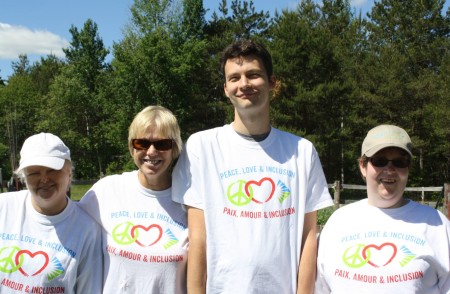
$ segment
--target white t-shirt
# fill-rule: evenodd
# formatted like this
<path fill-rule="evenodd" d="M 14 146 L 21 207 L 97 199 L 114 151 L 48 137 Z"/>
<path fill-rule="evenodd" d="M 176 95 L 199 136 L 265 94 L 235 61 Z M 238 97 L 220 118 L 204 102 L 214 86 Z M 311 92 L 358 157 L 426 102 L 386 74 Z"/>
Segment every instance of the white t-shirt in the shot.
<path fill-rule="evenodd" d="M 104 270 L 105 270 L 104 293 L 186 293 L 186 264 L 188 240 L 187 219 L 185 211 L 181 205 L 172 201 L 171 196 L 171 189 L 160 191 L 154 191 L 147 189 L 140 185 L 136 171 L 106 177 L 98 181 L 86 194 L 80 201 L 81 207 L 85 210 L 103 227 L 105 232 L 103 236 L 105 261 Z"/>
<path fill-rule="evenodd" d="M 316 284 L 316 293 L 392 293 L 396 294 L 405 293 L 422 293 L 427 294 L 450 293 L 450 223 L 442 213 L 430 207 L 421 205 L 412 201 L 402 207 L 393 209 L 382 209 L 369 205 L 367 199 L 347 205 L 339 209 L 332 214 L 320 235 L 318 258 L 318 274 Z"/>
<path fill-rule="evenodd" d="M 67 207 L 58 215 L 48 216 L 38 213 L 33 207 L 31 201 L 31 195 L 27 189 L 15 192 L 0 194 L 0 293 L 7 293 L 101 293 L 102 276 L 101 232 L 99 226 L 83 211 L 73 202 L 69 199 Z"/>
<path fill-rule="evenodd" d="M 327 186 L 319 158 L 312 144 L 307 140 L 273 128 L 267 138 L 261 142 L 249 141 L 237 134 L 229 124 L 222 127 L 196 133 L 190 137 L 178 161 L 173 173 L 173 199 L 178 202 L 204 210 L 207 236 L 207 293 L 295 293 L 297 285 L 297 273 L 301 248 L 304 214 L 333 204 Z"/>

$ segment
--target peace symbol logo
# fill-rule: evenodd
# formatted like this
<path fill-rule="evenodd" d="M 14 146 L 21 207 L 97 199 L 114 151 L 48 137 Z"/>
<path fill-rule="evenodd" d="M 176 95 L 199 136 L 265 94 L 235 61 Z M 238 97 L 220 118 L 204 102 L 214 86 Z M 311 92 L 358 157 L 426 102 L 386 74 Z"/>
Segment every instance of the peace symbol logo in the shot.
<path fill-rule="evenodd" d="M 367 256 L 363 256 L 363 251 L 366 246 L 365 244 L 358 244 L 355 246 L 351 246 L 345 250 L 344 254 L 343 255 L 343 262 L 348 266 L 351 268 L 359 268 L 365 265 L 369 261 L 370 257 L 370 251 L 367 251 Z"/>
<path fill-rule="evenodd" d="M 227 196 L 229 201 L 233 204 L 237 206 L 242 206 L 246 205 L 251 202 L 252 198 L 253 191 L 251 187 L 245 188 L 246 184 L 247 183 L 243 180 L 239 180 L 235 182 L 231 184 L 230 184 L 227 190 Z M 245 190 L 249 190 L 248 191 L 247 195 L 244 191 Z"/>
<path fill-rule="evenodd" d="M 397 248 L 395 244 L 391 243 L 384 243 L 379 246 L 372 244 L 368 245 L 363 249 L 362 254 L 363 258 L 366 258 L 367 255 L 371 256 L 368 261 L 369 264 L 375 267 L 385 266 L 391 262 L 395 257 L 397 252 Z"/>
<path fill-rule="evenodd" d="M 41 273 L 45 269 L 49 262 L 49 258 L 47 254 L 43 251 L 38 251 L 34 253 L 28 250 L 21 250 L 16 254 L 15 261 L 16 265 L 22 264 L 21 265 L 18 270 L 25 276 L 35 276 Z M 23 260 L 25 257 L 25 261 Z"/>
<path fill-rule="evenodd" d="M 135 234 L 136 235 L 132 235 L 131 231 L 134 226 L 134 224 L 130 222 L 125 222 L 118 225 L 113 229 L 112 233 L 112 237 L 117 244 L 124 245 L 128 245 L 134 243 L 137 239 L 139 235 L 137 231 Z"/>
<path fill-rule="evenodd" d="M 266 178 L 262 178 L 259 182 L 252 180 L 247 182 L 245 186 L 245 191 L 247 195 L 249 195 L 252 200 L 253 201 L 259 204 L 262 204 L 263 202 L 267 202 L 271 199 L 274 194 L 275 190 L 275 184 L 273 180 L 271 178 L 265 177 Z M 253 189 L 251 189 L 251 185 L 255 185 L 259 188 Z M 258 192 L 258 195 L 255 195 L 256 192 Z"/>
<path fill-rule="evenodd" d="M 4 272 L 5 273 L 11 273 L 16 271 L 20 268 L 23 263 L 24 258 L 22 257 L 24 256 L 19 257 L 18 263 L 16 265 L 15 257 L 20 250 L 21 250 L 19 247 L 15 246 L 11 246 L 9 247 L 5 247 L 0 250 L 0 271 Z"/>
<path fill-rule="evenodd" d="M 145 227 L 141 225 L 135 225 L 131 230 L 131 236 L 136 239 L 136 242 L 138 244 L 143 247 L 146 247 L 151 246 L 157 243 L 161 238 L 163 234 L 163 230 L 162 230 L 161 226 L 160 226 L 156 224 L 153 224 L 148 227 Z M 138 230 L 143 230 L 144 232 L 142 235 L 141 233 L 139 238 L 138 239 Z M 136 234 L 136 238 L 135 237 Z"/>

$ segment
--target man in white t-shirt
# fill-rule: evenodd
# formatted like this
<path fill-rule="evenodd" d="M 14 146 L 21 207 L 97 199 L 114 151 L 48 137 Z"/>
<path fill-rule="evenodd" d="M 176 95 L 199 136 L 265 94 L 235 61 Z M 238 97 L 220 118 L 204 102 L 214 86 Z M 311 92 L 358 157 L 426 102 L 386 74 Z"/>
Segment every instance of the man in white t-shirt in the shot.
<path fill-rule="evenodd" d="M 316 210 L 333 205 L 318 155 L 312 143 L 305 139 L 271 127 L 269 114 L 270 102 L 270 93 L 276 85 L 270 53 L 258 43 L 243 39 L 232 44 L 224 50 L 221 62 L 224 79 L 224 92 L 234 106 L 235 114 L 234 123 L 194 134 L 189 139 L 180 157 L 173 173 L 173 200 L 188 205 L 189 242 L 187 287 L 189 293 L 311 293 L 314 285 L 317 242 L 316 237 Z"/>

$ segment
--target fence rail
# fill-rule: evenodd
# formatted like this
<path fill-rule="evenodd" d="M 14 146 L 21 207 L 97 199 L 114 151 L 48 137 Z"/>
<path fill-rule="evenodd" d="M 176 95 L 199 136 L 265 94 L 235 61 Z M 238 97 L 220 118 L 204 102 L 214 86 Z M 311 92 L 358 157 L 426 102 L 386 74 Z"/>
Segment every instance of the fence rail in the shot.
<path fill-rule="evenodd" d="M 436 209 L 442 197 L 443 203 L 443 212 L 450 220 L 450 184 L 447 183 L 440 187 L 406 187 L 404 191 L 412 191 L 421 192 L 421 196 L 422 204 L 425 200 L 425 192 L 441 192 L 442 196 L 436 204 Z M 341 184 L 340 181 L 336 181 L 332 184 L 328 184 L 328 188 L 334 190 L 334 205 L 335 209 L 338 209 L 340 205 L 340 192 L 345 189 L 356 190 L 365 190 L 367 189 L 366 185 Z"/>
<path fill-rule="evenodd" d="M 407 187 L 406 186 L 405 191 L 409 191 L 428 192 L 441 192 L 443 189 L 443 187 Z M 341 190 L 346 189 L 365 190 L 367 189 L 366 185 L 362 185 L 344 184 L 340 184 Z M 328 188 L 336 189 L 336 183 L 332 184 L 328 184 Z"/>

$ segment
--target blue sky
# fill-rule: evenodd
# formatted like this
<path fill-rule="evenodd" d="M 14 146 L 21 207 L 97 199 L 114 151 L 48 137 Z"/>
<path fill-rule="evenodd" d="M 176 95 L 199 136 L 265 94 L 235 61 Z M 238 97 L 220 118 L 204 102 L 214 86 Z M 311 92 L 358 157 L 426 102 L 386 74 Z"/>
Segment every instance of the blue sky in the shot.
<path fill-rule="evenodd" d="M 0 77 L 6 79 L 12 74 L 11 63 L 18 60 L 19 54 L 27 54 L 31 63 L 51 53 L 64 58 L 62 48 L 67 47 L 71 36 L 69 29 L 73 25 L 81 29 L 88 18 L 92 19 L 98 26 L 99 34 L 106 46 L 109 50 L 114 42 L 118 42 L 122 39 L 124 26 L 129 22 L 129 8 L 134 0 L 81 0 L 73 1 L 51 0 L 6 0 L 1 4 L 0 15 Z M 290 9 L 295 8 L 299 0 L 252 0 L 257 10 L 269 10 L 272 14 L 275 10 Z M 373 4 L 373 0 L 352 0 L 351 5 L 357 11 L 368 12 Z M 219 0 L 204 0 L 204 8 L 217 11 Z"/>

